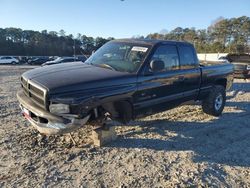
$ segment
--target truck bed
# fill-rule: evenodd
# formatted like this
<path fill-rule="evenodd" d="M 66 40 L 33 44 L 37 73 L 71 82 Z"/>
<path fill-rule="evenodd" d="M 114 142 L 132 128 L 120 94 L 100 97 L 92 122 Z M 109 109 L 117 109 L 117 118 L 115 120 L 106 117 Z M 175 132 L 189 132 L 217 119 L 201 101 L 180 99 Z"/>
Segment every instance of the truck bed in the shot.
<path fill-rule="evenodd" d="M 228 61 L 219 60 L 217 61 L 206 61 L 200 62 L 201 71 L 202 75 L 201 86 L 209 86 L 213 84 L 218 78 L 225 78 L 226 81 L 227 79 L 226 87 L 227 85 L 226 89 L 229 90 L 231 87 L 233 80 L 233 65 L 229 63 L 226 62 Z"/>

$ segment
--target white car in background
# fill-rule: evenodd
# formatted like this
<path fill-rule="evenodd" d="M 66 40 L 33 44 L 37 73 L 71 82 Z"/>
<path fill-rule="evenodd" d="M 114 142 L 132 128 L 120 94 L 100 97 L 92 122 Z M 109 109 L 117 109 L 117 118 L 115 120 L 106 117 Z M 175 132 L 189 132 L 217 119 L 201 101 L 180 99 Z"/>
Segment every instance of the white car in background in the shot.
<path fill-rule="evenodd" d="M 16 58 L 9 56 L 0 56 L 0 64 L 18 64 L 19 62 Z"/>

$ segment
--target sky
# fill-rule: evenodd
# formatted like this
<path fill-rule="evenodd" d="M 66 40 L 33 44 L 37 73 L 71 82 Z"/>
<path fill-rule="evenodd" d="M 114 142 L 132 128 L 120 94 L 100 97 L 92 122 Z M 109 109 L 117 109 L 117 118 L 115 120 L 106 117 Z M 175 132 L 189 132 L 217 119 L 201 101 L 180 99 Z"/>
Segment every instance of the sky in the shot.
<path fill-rule="evenodd" d="M 215 20 L 219 17 L 230 18 L 235 17 L 246 16 L 250 17 L 250 0 L 162 0 L 0 0 L 0 28 L 12 27 L 40 31 L 44 30 L 53 31 L 65 30 L 67 35 L 72 34 L 75 36 L 79 33 L 89 36 L 96 37 L 98 36 L 103 37 L 127 38 L 138 35 L 146 35 L 164 30 L 170 31 L 178 26 L 183 27 L 194 27 L 197 29 L 205 29 Z"/>

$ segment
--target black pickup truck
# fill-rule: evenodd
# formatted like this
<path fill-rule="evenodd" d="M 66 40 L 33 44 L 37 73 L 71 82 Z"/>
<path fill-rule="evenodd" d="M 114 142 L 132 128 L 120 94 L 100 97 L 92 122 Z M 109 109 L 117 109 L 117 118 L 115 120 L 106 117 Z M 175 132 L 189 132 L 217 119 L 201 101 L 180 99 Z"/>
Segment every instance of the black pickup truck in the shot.
<path fill-rule="evenodd" d="M 203 111 L 208 114 L 215 116 L 219 116 L 222 112 L 225 104 L 226 97 L 225 91 L 231 87 L 233 79 L 233 66 L 228 63 L 224 63 L 209 65 L 200 65 L 197 58 L 196 52 L 192 44 L 184 42 L 157 40 L 145 40 L 126 39 L 122 40 L 115 40 L 107 43 L 98 50 L 84 63 L 70 63 L 37 68 L 24 73 L 21 77 L 21 81 L 22 89 L 16 94 L 23 114 L 39 132 L 46 134 L 64 134 L 75 130 L 87 123 L 104 122 L 107 118 L 124 123 L 136 118 L 167 110 L 190 101 L 201 101 Z"/>

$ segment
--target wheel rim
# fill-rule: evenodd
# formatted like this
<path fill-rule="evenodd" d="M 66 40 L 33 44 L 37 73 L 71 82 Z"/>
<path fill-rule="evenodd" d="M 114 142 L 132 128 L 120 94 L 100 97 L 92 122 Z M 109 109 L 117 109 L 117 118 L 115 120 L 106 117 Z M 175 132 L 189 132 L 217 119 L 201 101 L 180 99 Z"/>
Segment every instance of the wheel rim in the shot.
<path fill-rule="evenodd" d="M 221 94 L 217 96 L 215 100 L 215 108 L 217 111 L 221 109 L 220 108 L 222 107 L 223 102 L 223 98 Z"/>

